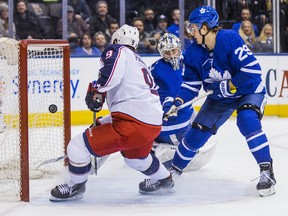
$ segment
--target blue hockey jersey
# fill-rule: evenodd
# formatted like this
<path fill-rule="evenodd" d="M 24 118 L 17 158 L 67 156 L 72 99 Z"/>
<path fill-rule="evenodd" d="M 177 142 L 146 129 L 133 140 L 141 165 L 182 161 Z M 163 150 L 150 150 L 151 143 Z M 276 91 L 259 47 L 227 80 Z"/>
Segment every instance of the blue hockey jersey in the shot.
<path fill-rule="evenodd" d="M 258 61 L 253 54 L 245 44 L 237 32 L 230 30 L 220 30 L 217 34 L 214 50 L 210 51 L 203 47 L 195 43 L 187 48 L 184 58 L 185 67 L 184 78 L 184 82 L 181 87 L 178 96 L 182 98 L 186 102 L 197 96 L 202 85 L 206 91 L 207 85 L 212 83 L 230 79 L 237 89 L 236 93 L 229 98 L 234 98 L 253 93 L 265 93 L 265 88 L 262 82 L 261 76 L 262 72 Z M 217 100 L 222 99 L 213 94 L 209 96 Z M 228 97 L 223 99 L 229 101 Z"/>
<path fill-rule="evenodd" d="M 170 97 L 175 98 L 177 95 L 180 87 L 182 83 L 182 73 L 183 67 L 177 70 L 173 70 L 171 64 L 162 59 L 160 59 L 150 66 L 151 73 L 158 88 L 157 90 L 159 94 L 161 103 L 162 105 L 166 97 Z M 178 112 L 178 116 L 175 122 L 164 121 L 162 125 L 162 130 L 160 136 L 165 135 L 177 133 L 182 129 L 186 127 L 190 123 L 190 119 L 193 112 L 193 108 L 187 107 Z"/>

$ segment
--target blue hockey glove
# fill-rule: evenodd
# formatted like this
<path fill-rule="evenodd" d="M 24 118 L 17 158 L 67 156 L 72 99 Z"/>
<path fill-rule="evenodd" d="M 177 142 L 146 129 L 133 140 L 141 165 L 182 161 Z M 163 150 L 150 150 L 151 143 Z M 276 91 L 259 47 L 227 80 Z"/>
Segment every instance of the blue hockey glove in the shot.
<path fill-rule="evenodd" d="M 163 117 L 163 121 L 172 121 L 172 122 L 176 121 L 178 114 L 177 107 L 184 103 L 183 102 L 180 98 L 175 98 L 175 100 L 171 97 L 166 97 L 164 102 L 163 103 L 163 109 L 164 113 Z"/>
<path fill-rule="evenodd" d="M 232 84 L 231 80 L 225 80 L 218 82 L 214 82 L 212 83 L 207 86 L 207 90 L 213 90 L 213 95 L 215 95 L 220 98 L 224 98 L 233 96 L 236 92 L 236 87 Z M 230 86 L 229 84 L 230 81 Z"/>
<path fill-rule="evenodd" d="M 103 104 L 105 101 L 105 95 L 104 93 L 100 93 L 96 90 L 96 86 L 97 82 L 95 81 L 91 82 L 93 83 L 89 83 L 86 96 L 85 99 L 86 104 L 89 109 L 94 112 L 99 112 L 102 108 Z"/>

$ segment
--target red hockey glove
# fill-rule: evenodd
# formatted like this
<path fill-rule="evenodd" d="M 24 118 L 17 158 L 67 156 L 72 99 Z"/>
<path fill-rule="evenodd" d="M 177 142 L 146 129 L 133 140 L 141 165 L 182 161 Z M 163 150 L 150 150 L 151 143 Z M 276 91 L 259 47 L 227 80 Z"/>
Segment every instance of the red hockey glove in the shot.
<path fill-rule="evenodd" d="M 86 104 L 89 109 L 94 112 L 99 112 L 102 108 L 103 104 L 105 101 L 105 95 L 104 93 L 100 93 L 96 90 L 96 86 L 97 82 L 95 81 L 91 82 L 93 83 L 89 83 L 86 96 L 85 99 Z"/>

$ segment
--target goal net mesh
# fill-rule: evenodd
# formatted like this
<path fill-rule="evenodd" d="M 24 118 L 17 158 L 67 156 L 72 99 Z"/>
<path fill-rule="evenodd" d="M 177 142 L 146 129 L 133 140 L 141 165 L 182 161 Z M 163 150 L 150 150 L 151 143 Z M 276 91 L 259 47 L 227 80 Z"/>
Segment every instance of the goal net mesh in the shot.
<path fill-rule="evenodd" d="M 0 144 L 0 199 L 11 200 L 19 200 L 21 192 L 21 159 L 21 136 L 23 136 L 21 129 L 23 123 L 28 124 L 29 162 L 29 169 L 30 179 L 49 177 L 57 173 L 63 169 L 63 161 L 49 164 L 37 168 L 43 161 L 63 155 L 65 147 L 64 140 L 64 133 L 65 133 L 63 112 L 65 102 L 63 94 L 64 90 L 63 79 L 63 47 L 54 45 L 46 45 L 42 47 L 41 44 L 27 46 L 27 59 L 20 58 L 20 47 L 17 40 L 0 38 L 0 43 Z M 28 119 L 24 119 L 21 115 L 20 99 L 19 91 L 27 91 L 28 97 Z M 28 85 L 26 89 L 20 89 L 19 84 L 24 74 L 20 66 L 27 64 L 27 73 Z M 24 60 L 24 64 L 19 63 Z"/>

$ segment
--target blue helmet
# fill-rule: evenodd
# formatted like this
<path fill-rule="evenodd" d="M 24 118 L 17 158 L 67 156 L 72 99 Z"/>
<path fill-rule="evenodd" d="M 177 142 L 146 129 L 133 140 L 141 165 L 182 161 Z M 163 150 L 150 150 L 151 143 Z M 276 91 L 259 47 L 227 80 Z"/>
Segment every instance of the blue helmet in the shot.
<path fill-rule="evenodd" d="M 215 9 L 213 7 L 209 6 L 202 6 L 193 10 L 190 14 L 188 19 L 190 23 L 195 24 L 200 28 L 201 27 L 203 23 L 207 23 L 207 24 L 209 28 L 213 28 L 219 26 L 219 16 Z"/>

